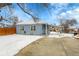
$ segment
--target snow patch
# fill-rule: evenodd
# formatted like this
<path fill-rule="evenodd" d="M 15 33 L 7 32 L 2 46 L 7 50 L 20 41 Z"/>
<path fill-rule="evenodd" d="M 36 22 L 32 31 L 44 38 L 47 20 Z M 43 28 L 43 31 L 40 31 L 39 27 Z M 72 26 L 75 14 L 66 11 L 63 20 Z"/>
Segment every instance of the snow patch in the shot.
<path fill-rule="evenodd" d="M 65 33 L 55 32 L 51 32 L 49 36 L 48 37 L 60 38 L 65 37 L 74 37 L 74 35 L 72 34 Z"/>
<path fill-rule="evenodd" d="M 18 35 L 14 34 L 14 35 L 0 36 L 0 56 L 10 56 L 14 55 L 19 52 L 19 50 L 23 48 L 34 41 L 38 40 L 38 39 L 43 37 L 44 36 L 40 36 L 26 35 Z"/>

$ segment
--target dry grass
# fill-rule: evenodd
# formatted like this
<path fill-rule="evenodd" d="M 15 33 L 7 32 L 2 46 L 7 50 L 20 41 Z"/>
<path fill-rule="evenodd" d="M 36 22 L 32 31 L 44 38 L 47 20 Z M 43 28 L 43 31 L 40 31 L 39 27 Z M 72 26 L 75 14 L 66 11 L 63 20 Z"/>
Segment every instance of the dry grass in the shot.
<path fill-rule="evenodd" d="M 73 56 L 77 55 L 75 56 L 79 55 L 79 40 L 78 40 L 71 38 L 68 37 L 67 39 L 67 37 L 63 38 L 45 38 L 47 37 L 40 39 L 23 48 L 23 49 L 19 51 L 20 52 L 15 55 L 18 56 L 65 56 L 65 55 L 69 56 L 67 55 L 72 56 L 73 54 Z"/>

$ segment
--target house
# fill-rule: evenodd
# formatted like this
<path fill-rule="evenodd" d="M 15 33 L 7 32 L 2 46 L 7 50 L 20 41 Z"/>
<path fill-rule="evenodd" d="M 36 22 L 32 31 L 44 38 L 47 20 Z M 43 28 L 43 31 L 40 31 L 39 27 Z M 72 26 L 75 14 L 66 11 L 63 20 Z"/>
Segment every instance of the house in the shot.
<path fill-rule="evenodd" d="M 74 26 L 69 26 L 68 31 L 69 29 L 69 33 L 75 33 L 76 32 L 77 34 L 78 30 L 78 27 Z"/>
<path fill-rule="evenodd" d="M 58 32 L 64 32 L 64 30 L 63 26 L 52 26 L 51 29 L 51 31 Z"/>
<path fill-rule="evenodd" d="M 22 22 L 17 24 L 16 27 L 16 33 L 19 34 L 32 35 L 48 35 L 49 33 L 49 31 L 48 24 L 44 22 L 40 21 L 35 22 L 32 20 L 27 20 L 29 21 Z"/>

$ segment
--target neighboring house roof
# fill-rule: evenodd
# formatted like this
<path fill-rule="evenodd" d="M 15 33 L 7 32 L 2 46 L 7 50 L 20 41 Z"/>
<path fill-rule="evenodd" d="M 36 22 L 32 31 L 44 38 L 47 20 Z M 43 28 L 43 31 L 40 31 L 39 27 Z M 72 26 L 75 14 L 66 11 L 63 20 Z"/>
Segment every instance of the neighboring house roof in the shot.
<path fill-rule="evenodd" d="M 15 25 L 24 24 L 48 24 L 42 21 L 39 21 L 35 22 L 32 20 L 26 20 L 28 21 L 18 23 Z"/>

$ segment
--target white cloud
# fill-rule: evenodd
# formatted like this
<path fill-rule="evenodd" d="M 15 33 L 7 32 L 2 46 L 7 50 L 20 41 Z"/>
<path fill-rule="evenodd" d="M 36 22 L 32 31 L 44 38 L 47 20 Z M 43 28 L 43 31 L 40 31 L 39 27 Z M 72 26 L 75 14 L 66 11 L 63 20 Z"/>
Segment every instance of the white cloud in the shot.
<path fill-rule="evenodd" d="M 69 14 L 72 14 L 72 10 L 70 10 L 65 13 Z"/>
<path fill-rule="evenodd" d="M 72 16 L 75 15 L 73 16 L 78 15 L 79 15 L 79 8 L 77 8 L 73 10 L 69 10 L 60 14 L 60 15 L 64 16 L 63 15 L 65 16 L 68 15 Z"/>
<path fill-rule="evenodd" d="M 60 14 L 63 18 L 69 18 L 70 19 L 75 18 L 78 22 L 79 24 L 79 8 L 75 8 L 77 9 L 69 10 Z"/>
<path fill-rule="evenodd" d="M 79 12 L 79 8 L 78 8 L 73 11 L 75 12 Z"/>
<path fill-rule="evenodd" d="M 51 3 L 51 6 L 59 6 L 57 7 L 62 6 L 66 6 L 70 3 Z"/>
<path fill-rule="evenodd" d="M 64 12 L 63 13 L 59 14 L 63 16 L 67 14 Z"/>

